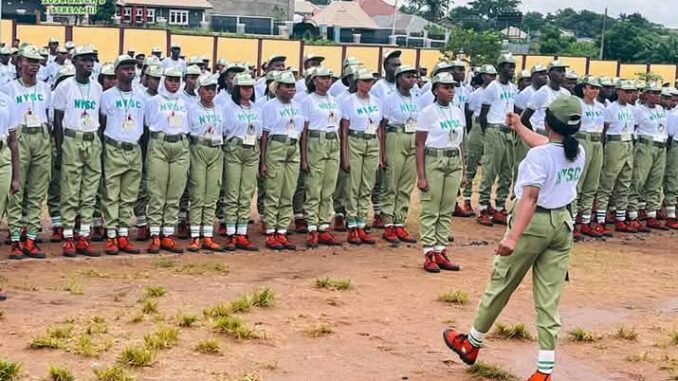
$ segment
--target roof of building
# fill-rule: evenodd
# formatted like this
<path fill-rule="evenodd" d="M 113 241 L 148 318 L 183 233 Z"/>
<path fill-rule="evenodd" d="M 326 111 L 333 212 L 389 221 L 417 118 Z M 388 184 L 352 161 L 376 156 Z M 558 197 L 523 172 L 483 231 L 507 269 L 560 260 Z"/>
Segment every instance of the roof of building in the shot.
<path fill-rule="evenodd" d="M 394 6 L 387 3 L 382 0 L 356 0 L 360 5 L 360 6 L 365 12 L 368 16 L 373 17 L 378 16 L 393 15 L 395 8 Z"/>
<path fill-rule="evenodd" d="M 360 6 L 359 2 L 347 1 L 333 1 L 319 12 L 311 18 L 318 25 L 335 25 L 347 28 L 374 29 L 379 29 L 379 27 Z"/>
<path fill-rule="evenodd" d="M 514 26 L 510 26 L 506 28 L 505 28 L 499 32 L 506 38 L 513 39 L 526 39 L 528 36 L 528 34 L 520 29 Z"/>
<path fill-rule="evenodd" d="M 294 12 L 300 14 L 314 14 L 320 11 L 320 7 L 317 6 L 309 1 L 303 0 L 295 0 L 295 5 Z"/>
<path fill-rule="evenodd" d="M 395 27 L 396 31 L 403 31 L 409 33 L 420 33 L 424 31 L 425 27 L 431 25 L 432 23 L 421 17 L 414 15 L 406 14 L 399 12 L 396 15 L 396 25 Z M 380 16 L 373 16 L 372 19 L 383 29 L 390 29 L 393 25 L 393 15 L 382 15 Z"/>
<path fill-rule="evenodd" d="M 172 7 L 177 8 L 188 8 L 207 9 L 211 9 L 212 5 L 206 0 L 117 0 L 117 5 L 122 6 L 129 6 L 133 5 L 150 6 L 164 8 Z"/>

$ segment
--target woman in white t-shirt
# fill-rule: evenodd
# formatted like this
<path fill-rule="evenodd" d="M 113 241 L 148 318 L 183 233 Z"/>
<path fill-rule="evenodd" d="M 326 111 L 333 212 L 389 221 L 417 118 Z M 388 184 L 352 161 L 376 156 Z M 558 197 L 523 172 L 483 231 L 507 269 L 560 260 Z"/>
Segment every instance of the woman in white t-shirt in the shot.
<path fill-rule="evenodd" d="M 223 109 L 223 118 L 225 123 L 224 162 L 223 190 L 224 196 L 224 219 L 227 237 L 226 247 L 229 251 L 235 248 L 248 251 L 257 251 L 258 249 L 248 238 L 248 224 L 252 199 L 257 183 L 257 175 L 259 164 L 259 148 L 258 141 L 262 133 L 262 117 L 260 108 L 255 103 L 254 79 L 247 73 L 236 74 L 233 80 L 234 84 L 230 98 Z"/>
<path fill-rule="evenodd" d="M 261 138 L 260 171 L 260 177 L 264 179 L 265 192 L 263 221 L 266 227 L 266 247 L 275 250 L 296 250 L 296 246 L 289 242 L 287 238 L 287 228 L 292 218 L 292 200 L 298 177 L 300 164 L 299 139 L 304 126 L 304 118 L 299 104 L 294 100 L 296 80 L 292 72 L 287 71 L 281 73 L 276 79 L 276 98 L 272 99 L 265 104 L 262 109 L 263 127 L 263 133 Z"/>
<path fill-rule="evenodd" d="M 190 203 L 190 213 L 191 219 L 190 228 L 191 242 L 186 250 L 197 253 L 200 249 L 216 252 L 223 251 L 222 247 L 213 240 L 213 226 L 215 215 L 216 202 L 220 192 L 224 159 L 222 150 L 224 127 L 224 120 L 220 111 L 215 105 L 214 100 L 217 82 L 213 75 L 208 74 L 199 76 L 197 82 L 197 87 L 198 100 L 188 104 L 188 111 L 190 146 L 190 166 L 188 184 L 188 191 Z M 201 245 L 200 239 L 201 232 L 204 239 Z"/>
<path fill-rule="evenodd" d="M 309 233 L 306 243 L 307 247 L 316 247 L 320 244 L 332 246 L 340 244 L 330 232 L 329 227 L 333 212 L 333 196 L 336 186 L 339 169 L 339 157 L 340 145 L 338 135 L 339 124 L 341 119 L 341 113 L 335 98 L 328 93 L 331 83 L 331 71 L 324 67 L 315 67 L 310 75 L 310 79 L 307 83 L 308 94 L 300 105 L 305 121 L 305 125 L 301 141 L 301 168 L 305 173 L 305 194 L 304 211 Z"/>
<path fill-rule="evenodd" d="M 378 125 L 382 118 L 382 103 L 369 93 L 374 82 L 374 78 L 370 70 L 362 68 L 354 72 L 354 77 L 357 91 L 344 99 L 340 105 L 342 118 L 340 135 L 341 139 L 340 162 L 341 170 L 348 174 L 346 205 L 349 232 L 348 237 L 348 242 L 355 245 L 376 243 L 365 230 L 367 214 L 370 201 L 370 196 L 375 183 L 380 148 L 376 134 Z"/>
<path fill-rule="evenodd" d="M 603 151 L 602 136 L 604 128 L 604 114 L 605 108 L 597 99 L 601 86 L 597 77 L 587 77 L 584 81 L 583 96 L 580 100 L 582 108 L 582 121 L 580 129 L 576 136 L 583 146 L 586 153 L 586 162 L 577 189 L 578 197 L 575 201 L 573 211 L 577 212 L 577 223 L 574 231 L 598 239 L 606 232 L 599 223 L 592 222 L 593 204 L 598 188 L 603 161 Z"/>
<path fill-rule="evenodd" d="M 585 152 L 574 137 L 580 127 L 582 110 L 580 100 L 572 95 L 556 98 L 547 108 L 545 118 L 548 137 L 540 135 L 524 126 L 516 113 L 507 115 L 507 123 L 531 148 L 520 165 L 514 191 L 517 201 L 509 218 L 507 232 L 497 248 L 491 278 L 481 299 L 473 325 L 468 335 L 460 333 L 453 329 L 446 329 L 443 335 L 445 343 L 468 365 L 474 364 L 485 337 L 528 271 L 532 269 L 533 296 L 537 312 L 536 323 L 538 334 L 539 351 L 536 371 L 527 381 L 550 381 L 555 359 L 555 350 L 561 325 L 558 313 L 558 307 L 562 290 L 566 277 L 573 240 L 573 223 L 569 206 L 577 197 L 577 185 L 585 164 Z"/>
<path fill-rule="evenodd" d="M 385 229 L 382 237 L 387 241 L 396 244 L 400 242 L 413 243 L 417 241 L 405 230 L 405 220 L 408 213 L 410 196 L 416 181 L 415 150 L 415 134 L 418 118 L 421 111 L 415 97 L 410 93 L 416 83 L 417 77 L 417 69 L 402 64 L 396 71 L 395 75 L 396 91 L 383 99 L 383 118 L 378 133 L 382 148 L 380 158 L 380 165 L 384 171 L 383 188 L 381 194 L 381 216 Z"/>
<path fill-rule="evenodd" d="M 464 170 L 462 144 L 465 131 L 465 117 L 462 111 L 452 104 L 456 82 L 450 73 L 439 73 L 432 80 L 431 90 L 436 101 L 422 110 L 417 121 L 415 142 L 416 146 L 416 161 L 417 185 L 420 191 L 420 235 L 425 259 L 424 270 L 433 273 L 438 273 L 441 269 L 449 271 L 457 271 L 461 268 L 449 260 L 447 256 L 448 232 Z"/>
<path fill-rule="evenodd" d="M 186 102 L 179 92 L 183 75 L 182 69 L 170 68 L 164 70 L 164 79 L 158 94 L 148 99 L 146 103 L 145 119 L 149 130 L 149 139 L 146 158 L 147 177 L 148 205 L 147 217 L 151 236 L 151 242 L 147 251 L 151 253 L 158 253 L 160 249 L 175 253 L 182 253 L 183 249 L 177 246 L 175 234 L 175 225 L 178 221 L 179 201 L 186 185 L 190 159 L 189 143 L 186 135 L 189 131 L 187 108 Z"/>

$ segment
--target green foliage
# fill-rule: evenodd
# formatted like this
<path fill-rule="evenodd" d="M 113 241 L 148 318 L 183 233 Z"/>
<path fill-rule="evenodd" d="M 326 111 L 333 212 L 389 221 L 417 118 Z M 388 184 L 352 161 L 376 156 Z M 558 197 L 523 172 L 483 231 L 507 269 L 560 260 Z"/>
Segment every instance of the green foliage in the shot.
<path fill-rule="evenodd" d="M 501 37 L 498 32 L 490 31 L 477 32 L 473 30 L 455 27 L 450 30 L 450 37 L 448 43 L 443 50 L 445 57 L 449 59 L 455 59 L 460 54 L 464 56 L 471 66 L 477 66 L 483 64 L 493 63 L 501 52 Z"/>
<path fill-rule="evenodd" d="M 451 2 L 444 0 L 409 0 L 407 10 L 422 17 L 429 21 L 436 22 L 442 19 L 448 12 Z"/>
<path fill-rule="evenodd" d="M 104 4 L 99 3 L 98 10 L 97 8 L 97 13 L 91 16 L 90 19 L 95 22 L 98 21 L 109 23 L 113 22 L 112 21 L 112 16 L 116 15 L 117 9 L 115 0 L 105 0 Z"/>
<path fill-rule="evenodd" d="M 50 366 L 48 372 L 48 376 L 50 381 L 74 381 L 75 377 L 72 374 L 68 369 L 54 366 Z"/>
<path fill-rule="evenodd" d="M 154 350 L 162 350 L 169 349 L 177 345 L 179 340 L 179 330 L 174 327 L 164 326 L 166 327 L 159 327 L 154 333 L 150 334 L 144 335 L 144 344 L 147 349 Z"/>
<path fill-rule="evenodd" d="M 96 381 L 134 381 L 135 379 L 123 368 L 119 366 L 114 366 L 107 368 L 94 370 Z"/>
<path fill-rule="evenodd" d="M 117 362 L 121 365 L 132 367 L 146 367 L 150 366 L 153 361 L 156 353 L 152 350 L 142 346 L 137 347 L 125 347 L 118 357 Z"/>
<path fill-rule="evenodd" d="M 219 354 L 221 350 L 220 346 L 218 341 L 211 339 L 204 339 L 197 343 L 195 350 L 198 352 L 206 354 Z"/>
<path fill-rule="evenodd" d="M 491 380 L 508 381 L 516 381 L 517 377 L 511 373 L 497 366 L 480 361 L 475 363 L 472 367 L 468 368 L 468 372 L 478 378 L 483 378 Z"/>
<path fill-rule="evenodd" d="M 0 381 L 13 381 L 18 380 L 22 372 L 22 368 L 21 364 L 12 362 L 8 360 L 0 358 Z"/>

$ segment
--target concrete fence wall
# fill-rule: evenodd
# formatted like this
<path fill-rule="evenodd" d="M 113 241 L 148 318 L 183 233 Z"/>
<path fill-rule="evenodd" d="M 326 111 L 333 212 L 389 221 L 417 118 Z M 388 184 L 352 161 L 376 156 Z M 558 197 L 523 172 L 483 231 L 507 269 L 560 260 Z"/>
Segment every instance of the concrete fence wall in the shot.
<path fill-rule="evenodd" d="M 0 27 L 0 41 L 10 43 L 16 38 L 40 46 L 45 46 L 49 37 L 56 37 L 61 41 L 70 40 L 77 44 L 92 44 L 96 46 L 102 61 L 112 61 L 118 55 L 129 50 L 150 52 L 153 47 L 159 47 L 167 52 L 172 43 L 179 43 L 185 56 L 199 55 L 206 56 L 212 62 L 221 57 L 234 62 L 250 62 L 258 67 L 274 53 L 286 54 L 288 65 L 300 68 L 304 54 L 312 53 L 326 56 L 325 65 L 335 72 L 339 72 L 344 57 L 355 56 L 369 69 L 381 72 L 382 68 L 380 63 L 385 51 L 395 47 L 360 44 L 346 44 L 330 46 L 318 46 L 306 44 L 302 41 L 265 38 L 244 38 L 193 35 L 176 33 L 165 30 L 141 29 L 130 28 L 47 25 L 28 25 L 18 24 L 13 20 L 2 20 Z M 678 65 L 664 64 L 625 64 L 615 61 L 603 61 L 580 57 L 525 55 L 516 55 L 517 70 L 529 69 L 536 64 L 545 64 L 557 58 L 565 62 L 580 75 L 587 74 L 601 76 L 632 78 L 638 73 L 652 72 L 661 75 L 664 81 L 672 81 L 678 77 Z M 398 48 L 403 51 L 401 58 L 403 64 L 431 69 L 442 56 L 440 50 L 420 48 Z"/>

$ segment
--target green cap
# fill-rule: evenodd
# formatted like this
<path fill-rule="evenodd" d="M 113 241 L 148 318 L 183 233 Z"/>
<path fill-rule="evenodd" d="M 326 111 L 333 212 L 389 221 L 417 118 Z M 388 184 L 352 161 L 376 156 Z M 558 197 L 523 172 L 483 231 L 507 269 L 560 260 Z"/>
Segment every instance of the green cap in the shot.
<path fill-rule="evenodd" d="M 65 64 L 57 71 L 55 79 L 57 81 L 61 78 L 66 77 L 70 77 L 75 75 L 75 69 L 74 65 L 70 64 Z"/>
<path fill-rule="evenodd" d="M 527 78 L 531 78 L 531 74 L 530 71 L 526 70 L 523 70 L 519 72 L 516 78 L 517 81 Z M 496 74 L 496 71 L 495 72 Z"/>
<path fill-rule="evenodd" d="M 667 97 L 671 97 L 673 95 L 672 92 L 672 87 L 668 86 L 667 87 L 663 87 L 661 91 L 661 96 Z"/>
<path fill-rule="evenodd" d="M 637 90 L 637 87 L 635 82 L 630 80 L 621 80 L 617 88 L 623 90 Z"/>
<path fill-rule="evenodd" d="M 345 69 L 343 74 L 342 77 L 346 77 L 354 75 L 362 66 L 361 64 L 357 64 L 355 65 L 351 65 L 349 66 Z"/>
<path fill-rule="evenodd" d="M 438 83 L 455 85 L 458 83 L 454 79 L 451 73 L 442 73 L 435 75 L 432 79 L 432 85 L 434 85 Z"/>
<path fill-rule="evenodd" d="M 163 67 L 158 64 L 152 64 L 147 67 L 145 74 L 151 77 L 160 78 L 163 76 Z"/>
<path fill-rule="evenodd" d="M 180 68 L 168 68 L 164 70 L 164 76 L 167 77 L 182 78 L 184 73 L 182 71 Z"/>
<path fill-rule="evenodd" d="M 235 63 L 230 63 L 225 66 L 222 72 L 223 73 L 230 72 L 228 71 L 233 71 L 237 73 L 241 73 L 247 70 L 245 67 L 239 64 Z"/>
<path fill-rule="evenodd" d="M 291 71 L 283 71 L 277 76 L 276 81 L 279 84 L 288 84 L 293 85 L 296 83 L 296 79 L 294 75 Z"/>
<path fill-rule="evenodd" d="M 384 53 L 383 60 L 384 62 L 391 58 L 396 57 L 400 57 L 402 53 L 402 51 L 400 50 L 388 50 Z"/>
<path fill-rule="evenodd" d="M 594 76 L 588 76 L 583 79 L 582 83 L 587 85 L 596 87 L 600 87 L 602 86 L 599 78 Z"/>
<path fill-rule="evenodd" d="M 109 63 L 104 63 L 101 67 L 100 73 L 98 74 L 108 76 L 113 76 L 115 75 L 114 71 L 114 67 L 113 64 Z"/>
<path fill-rule="evenodd" d="M 191 65 L 187 67 L 186 68 L 185 75 L 201 75 L 202 73 L 201 69 L 196 65 Z"/>
<path fill-rule="evenodd" d="M 234 86 L 254 86 L 255 82 L 255 81 L 250 74 L 244 73 L 240 73 L 235 76 L 233 82 Z"/>
<path fill-rule="evenodd" d="M 136 63 L 135 59 L 126 54 L 124 54 L 117 57 L 113 64 L 114 68 L 116 71 L 118 67 L 123 64 L 136 64 Z"/>
<path fill-rule="evenodd" d="M 580 125 L 582 111 L 581 102 L 579 98 L 575 96 L 562 96 L 557 98 L 548 106 L 548 110 L 561 122 L 569 126 L 574 127 Z"/>
<path fill-rule="evenodd" d="M 578 80 L 579 77 L 578 76 L 576 72 L 572 70 L 568 70 L 565 75 L 565 78 L 568 79 Z"/>
<path fill-rule="evenodd" d="M 661 92 L 662 90 L 661 84 L 657 82 L 647 82 L 643 88 L 642 89 L 643 92 Z"/>
<path fill-rule="evenodd" d="M 547 67 L 547 71 L 549 71 L 556 68 L 568 68 L 569 66 L 563 63 L 559 60 L 554 60 L 549 63 Z"/>
<path fill-rule="evenodd" d="M 12 52 L 10 47 L 9 46 L 5 46 L 1 48 L 0 49 L 0 55 L 10 55 Z"/>
<path fill-rule="evenodd" d="M 193 65 L 202 64 L 203 62 L 200 56 L 191 56 L 188 61 L 187 64 L 188 65 Z"/>
<path fill-rule="evenodd" d="M 42 56 L 40 55 L 39 50 L 36 46 L 32 45 L 27 45 L 19 51 L 19 55 L 26 58 L 38 60 L 42 60 Z"/>
<path fill-rule="evenodd" d="M 494 66 L 494 65 L 489 64 L 485 64 L 480 67 L 478 71 L 481 74 L 487 74 L 496 75 L 497 73 L 496 69 Z"/>
<path fill-rule="evenodd" d="M 455 59 L 454 61 L 450 62 L 451 67 L 458 67 L 465 68 L 465 65 L 463 61 L 459 59 Z"/>
<path fill-rule="evenodd" d="M 320 62 L 324 61 L 325 59 L 325 57 L 320 55 L 316 55 L 316 54 L 311 53 L 306 55 L 305 54 L 303 61 L 304 63 L 310 60 L 316 60 Z"/>
<path fill-rule="evenodd" d="M 277 80 L 278 77 L 281 72 L 282 71 L 272 70 L 266 74 L 266 81 L 273 81 Z"/>
<path fill-rule="evenodd" d="M 74 48 L 75 46 L 73 42 L 71 41 L 66 41 L 65 44 L 65 48 L 69 50 Z"/>
<path fill-rule="evenodd" d="M 614 83 L 613 82 L 610 78 L 605 76 L 602 76 L 598 78 L 599 82 L 602 85 L 600 86 L 614 87 Z"/>
<path fill-rule="evenodd" d="M 151 51 L 151 53 L 161 53 L 162 51 L 160 47 L 153 47 Z"/>
<path fill-rule="evenodd" d="M 57 43 L 58 45 L 59 41 L 56 37 L 50 37 L 48 41 L 48 44 Z"/>
<path fill-rule="evenodd" d="M 515 64 L 516 62 L 514 56 L 510 53 L 505 53 L 500 55 L 497 61 L 497 66 L 507 63 L 510 64 Z"/>
<path fill-rule="evenodd" d="M 48 49 L 44 48 L 41 48 L 39 51 L 40 55 L 44 58 L 48 56 L 49 54 L 49 53 Z"/>
<path fill-rule="evenodd" d="M 355 57 L 351 57 L 353 56 L 349 57 L 344 58 L 343 67 L 345 69 L 350 66 L 359 65 L 361 65 L 360 64 L 359 60 Z"/>
<path fill-rule="evenodd" d="M 73 53 L 72 56 L 74 58 L 79 56 L 94 55 L 94 51 L 92 47 L 87 45 L 83 46 L 79 46 L 75 48 Z"/>
<path fill-rule="evenodd" d="M 304 76 L 306 79 L 310 79 L 317 70 L 319 68 L 318 66 L 314 66 L 304 71 Z"/>
<path fill-rule="evenodd" d="M 322 66 L 317 66 L 319 67 L 314 67 L 310 75 L 311 78 L 322 77 L 329 77 L 333 74 L 332 73 L 330 69 Z"/>
<path fill-rule="evenodd" d="M 543 72 L 547 71 L 547 67 L 543 65 L 539 64 L 535 64 L 531 69 L 529 74 L 533 74 L 539 72 Z"/>
<path fill-rule="evenodd" d="M 397 76 L 403 73 L 412 72 L 412 73 L 416 73 L 417 71 L 417 69 L 413 67 L 406 65 L 401 65 L 396 69 L 395 74 Z"/>
<path fill-rule="evenodd" d="M 443 60 L 440 60 L 442 61 L 437 62 L 432 71 L 432 75 L 435 76 L 439 72 L 442 70 L 449 69 L 453 67 L 454 66 L 447 61 Z"/>
<path fill-rule="evenodd" d="M 157 57 L 153 55 L 151 55 L 144 58 L 144 65 L 160 65 L 160 59 Z"/>
<path fill-rule="evenodd" d="M 219 58 L 216 63 L 216 65 L 228 66 L 226 65 L 228 65 L 228 61 L 227 60 L 223 58 Z"/>
<path fill-rule="evenodd" d="M 362 67 L 355 70 L 354 68 L 354 76 L 355 80 L 374 80 L 373 72 L 366 68 Z"/>
<path fill-rule="evenodd" d="M 14 47 L 12 47 L 10 51 L 10 54 L 17 54 L 19 53 L 19 49 L 18 49 Z"/>
<path fill-rule="evenodd" d="M 199 77 L 197 81 L 197 86 L 198 88 L 202 87 L 206 87 L 210 86 L 217 85 L 217 80 L 214 75 L 210 74 L 204 74 Z"/>
<path fill-rule="evenodd" d="M 669 93 L 670 92 L 672 96 L 678 96 L 678 89 L 675 87 L 670 87 L 669 89 Z"/>

